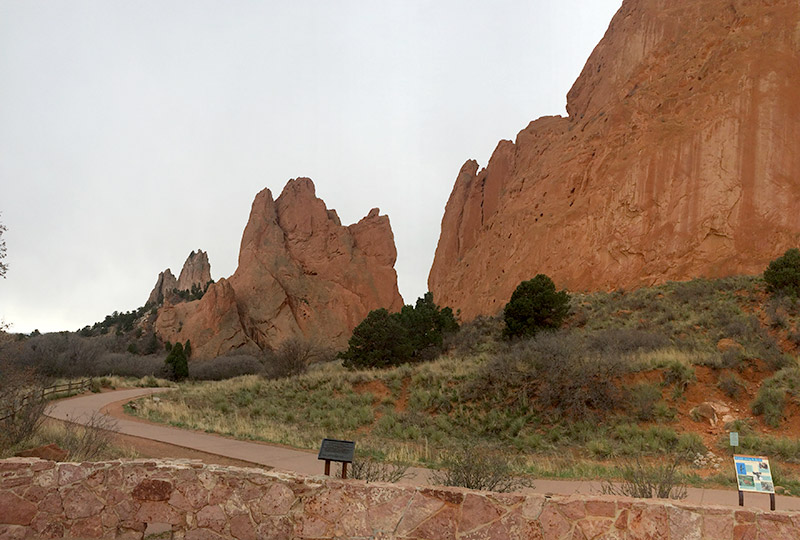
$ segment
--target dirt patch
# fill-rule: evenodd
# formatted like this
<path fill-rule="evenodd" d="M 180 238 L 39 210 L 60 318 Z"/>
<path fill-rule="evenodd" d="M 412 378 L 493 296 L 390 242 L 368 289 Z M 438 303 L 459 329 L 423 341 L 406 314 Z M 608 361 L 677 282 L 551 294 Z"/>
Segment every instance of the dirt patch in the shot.
<path fill-rule="evenodd" d="M 406 411 L 408 403 L 409 395 L 409 387 L 411 380 L 409 376 L 403 379 L 399 397 L 398 398 L 395 403 L 395 412 L 402 412 Z"/>
<path fill-rule="evenodd" d="M 374 380 L 356 384 L 352 387 L 354 391 L 359 394 L 372 393 L 375 397 L 374 404 L 378 404 L 387 398 L 391 398 L 391 392 L 384 382 L 379 380 Z"/>

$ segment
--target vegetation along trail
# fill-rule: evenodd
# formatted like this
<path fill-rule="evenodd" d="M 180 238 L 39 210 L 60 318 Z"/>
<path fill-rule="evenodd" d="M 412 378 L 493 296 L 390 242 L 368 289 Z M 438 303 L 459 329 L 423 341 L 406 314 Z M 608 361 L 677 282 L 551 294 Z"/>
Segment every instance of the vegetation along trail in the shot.
<path fill-rule="evenodd" d="M 118 414 L 114 416 L 119 433 L 157 441 L 204 452 L 303 474 L 316 475 L 321 473 L 322 467 L 314 452 L 292 449 L 260 442 L 245 441 L 183 429 L 164 426 Z M 57 401 L 47 413 L 50 417 L 64 421 L 83 423 L 94 414 L 99 414 L 112 404 L 170 390 L 165 388 L 137 388 L 79 396 Z M 599 492 L 600 484 L 595 482 L 537 479 L 533 488 L 526 488 L 521 491 L 566 495 L 594 493 Z M 688 488 L 686 502 L 734 506 L 738 504 L 737 492 L 732 490 Z M 800 511 L 800 498 L 777 496 L 777 509 Z M 766 496 L 748 495 L 746 499 L 746 507 L 768 509 L 769 501 Z M 414 469 L 415 476 L 402 482 L 415 483 L 425 482 L 428 476 L 425 469 Z"/>

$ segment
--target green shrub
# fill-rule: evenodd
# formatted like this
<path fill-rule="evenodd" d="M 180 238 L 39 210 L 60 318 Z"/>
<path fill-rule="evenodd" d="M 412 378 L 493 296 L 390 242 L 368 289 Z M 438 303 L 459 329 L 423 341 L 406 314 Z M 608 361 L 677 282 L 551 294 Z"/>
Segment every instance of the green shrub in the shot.
<path fill-rule="evenodd" d="M 504 309 L 504 318 L 506 325 L 504 332 L 505 337 L 532 336 L 541 330 L 560 328 L 569 311 L 569 294 L 565 291 L 556 291 L 555 285 L 549 277 L 543 274 L 539 274 L 532 279 L 519 284 Z"/>
<path fill-rule="evenodd" d="M 757 415 L 763 415 L 765 423 L 773 427 L 778 427 L 782 419 L 786 402 L 787 394 L 791 395 L 796 398 L 800 397 L 800 368 L 794 365 L 782 369 L 769 378 L 764 380 L 751 407 L 752 412 Z"/>
<path fill-rule="evenodd" d="M 666 385 L 675 384 L 675 392 L 679 397 L 685 390 L 689 384 L 697 380 L 694 367 L 691 366 L 678 360 L 672 360 L 667 366 L 662 377 Z"/>
<path fill-rule="evenodd" d="M 786 393 L 783 389 L 767 385 L 763 385 L 759 391 L 756 398 L 751 406 L 752 412 L 756 415 L 763 415 L 765 423 L 774 428 L 778 427 L 782 419 L 785 402 Z"/>
<path fill-rule="evenodd" d="M 745 388 L 745 384 L 743 382 L 737 375 L 731 373 L 727 373 L 720 376 L 717 384 L 718 388 L 729 397 L 733 399 L 737 399 L 741 391 Z"/>
<path fill-rule="evenodd" d="M 628 389 L 628 403 L 632 414 L 637 420 L 644 421 L 650 421 L 655 418 L 656 406 L 661 399 L 661 391 L 658 385 L 647 383 L 640 383 L 633 386 Z"/>
<path fill-rule="evenodd" d="M 795 247 L 786 251 L 784 255 L 772 261 L 764 272 L 763 276 L 769 292 L 777 294 L 796 296 L 800 295 L 800 250 Z"/>

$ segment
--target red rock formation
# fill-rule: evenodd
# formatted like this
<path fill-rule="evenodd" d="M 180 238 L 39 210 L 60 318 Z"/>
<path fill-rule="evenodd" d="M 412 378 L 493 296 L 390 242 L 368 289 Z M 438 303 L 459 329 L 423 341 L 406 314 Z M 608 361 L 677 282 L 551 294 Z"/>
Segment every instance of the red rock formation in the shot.
<path fill-rule="evenodd" d="M 519 282 L 542 272 L 551 276 L 558 286 L 580 291 L 638 287 L 665 281 L 761 272 L 769 261 L 800 242 L 800 154 L 796 149 L 800 131 L 800 5 L 794 0 L 626 0 L 568 95 L 568 118 L 548 117 L 536 120 L 519 133 L 515 142 L 501 141 L 484 171 L 473 160 L 462 166 L 446 208 L 429 286 L 438 303 L 461 310 L 462 319 L 499 312 Z"/>
<path fill-rule="evenodd" d="M 319 339 L 331 346 L 343 346 L 355 326 L 372 310 L 382 307 L 398 311 L 403 303 L 398 291 L 396 274 L 393 267 L 397 255 L 388 216 L 380 216 L 377 208 L 356 224 L 343 227 L 335 211 L 327 209 L 324 202 L 316 197 L 312 180 L 302 178 L 289 181 L 276 201 L 267 188 L 256 196 L 242 239 L 238 267 L 234 275 L 211 286 L 201 300 L 162 308 L 156 322 L 156 331 L 163 340 L 175 342 L 191 339 L 194 357 L 214 357 L 233 350 L 253 351 L 258 349 L 273 348 L 289 337 L 300 335 Z"/>

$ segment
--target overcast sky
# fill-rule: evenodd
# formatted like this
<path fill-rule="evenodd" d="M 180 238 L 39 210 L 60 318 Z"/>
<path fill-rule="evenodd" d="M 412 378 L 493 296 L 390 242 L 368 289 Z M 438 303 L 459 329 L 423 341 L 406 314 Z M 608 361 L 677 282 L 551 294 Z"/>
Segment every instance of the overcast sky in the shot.
<path fill-rule="evenodd" d="M 276 198 L 289 178 L 312 177 L 320 197 L 348 224 L 358 221 L 374 206 L 390 216 L 398 252 L 397 269 L 400 292 L 408 304 L 423 294 L 438 239 L 444 207 L 460 167 L 469 158 L 485 166 L 499 139 L 511 139 L 535 117 L 565 113 L 566 95 L 622 0 L 436 0 L 154 1 L 0 0 L 0 221 L 6 225 L 9 271 L 0 284 L 0 315 L 18 332 L 72 330 L 144 304 L 159 272 L 168 267 L 177 275 L 190 250 L 208 250 L 214 280 L 231 275 L 236 267 L 240 240 L 255 193 L 268 186 Z"/>

